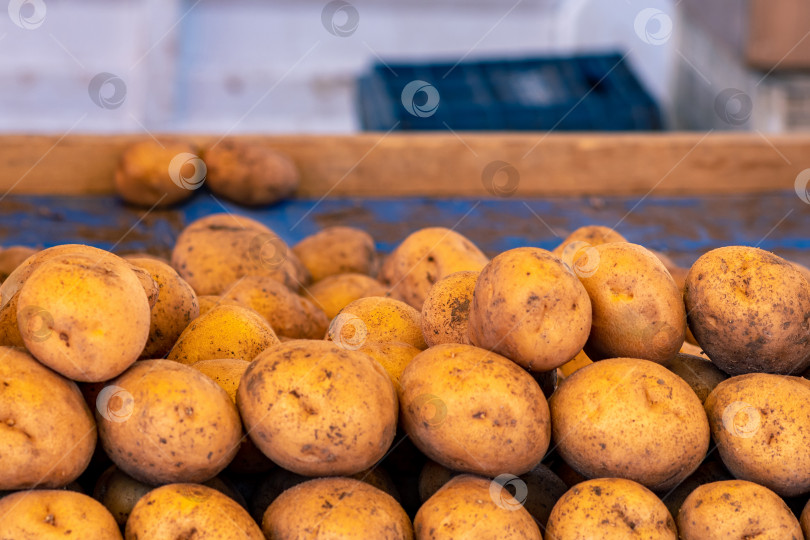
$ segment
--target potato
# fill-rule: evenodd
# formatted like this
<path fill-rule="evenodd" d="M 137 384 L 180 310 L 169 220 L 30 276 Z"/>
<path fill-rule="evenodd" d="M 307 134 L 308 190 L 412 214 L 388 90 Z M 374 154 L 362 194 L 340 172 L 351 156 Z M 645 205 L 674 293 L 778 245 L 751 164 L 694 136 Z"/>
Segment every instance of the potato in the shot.
<path fill-rule="evenodd" d="M 214 307 L 224 304 L 231 304 L 231 302 L 223 302 L 220 296 L 216 295 L 204 295 L 202 296 L 197 296 L 199 307 L 199 315 L 203 315 L 209 311 Z"/>
<path fill-rule="evenodd" d="M 148 139 L 131 146 L 124 151 L 115 172 L 114 179 L 117 192 L 124 201 L 136 205 L 155 208 L 167 207 L 189 198 L 205 179 L 206 173 L 204 163 L 197 157 L 195 147 L 179 141 L 166 141 L 160 142 Z"/>
<path fill-rule="evenodd" d="M 222 141 L 205 151 L 204 156 L 208 171 L 207 185 L 216 194 L 243 205 L 255 206 L 271 204 L 284 199 L 293 194 L 299 183 L 299 174 L 295 165 L 288 156 L 258 143 L 232 139 Z"/>
<path fill-rule="evenodd" d="M 490 260 L 468 239 L 455 231 L 440 227 L 420 229 L 408 236 L 385 260 L 380 271 L 380 280 L 391 287 L 392 291 L 415 309 L 420 310 L 429 290 L 435 282 L 453 273 L 461 271 L 480 271 Z"/>
<path fill-rule="evenodd" d="M 162 486 L 151 491 L 140 499 L 133 509 L 126 525 L 126 540 L 148 539 L 153 540 L 171 540 L 186 539 L 203 540 L 208 539 L 215 540 L 243 539 L 263 540 L 263 536 L 259 527 L 251 518 L 247 511 L 234 501 L 216 490 L 202 485 L 189 483 L 177 483 Z"/>
<path fill-rule="evenodd" d="M 601 244 L 613 242 L 627 242 L 627 239 L 619 233 L 607 227 L 596 225 L 589 225 L 578 228 L 566 237 L 551 253 L 563 259 L 563 254 L 568 246 L 575 243 L 579 243 L 574 250 L 577 251 L 590 247 L 594 247 Z M 573 250 L 569 248 L 569 252 Z"/>
<path fill-rule="evenodd" d="M 84 540 L 114 540 L 123 538 L 112 515 L 98 502 L 83 494 L 66 490 L 37 490 L 13 493 L 0 499 L 0 538 L 26 540 L 30 539 L 45 540 L 73 538 L 80 538 Z"/>
<path fill-rule="evenodd" d="M 453 478 L 463 473 L 448 468 L 432 460 L 428 459 L 420 472 L 418 482 L 418 486 L 420 501 L 423 503 L 436 493 L 440 488 Z"/>
<path fill-rule="evenodd" d="M 718 384 L 705 400 L 705 408 L 708 415 L 713 437 L 724 463 L 736 478 L 753 481 L 787 497 L 810 492 L 810 455 L 806 452 L 810 439 L 810 381 L 802 378 L 758 373 L 735 376 Z"/>
<path fill-rule="evenodd" d="M 267 227 L 250 218 L 228 214 L 213 214 L 197 220 L 188 225 L 179 236 L 172 252 L 171 263 L 183 279 L 189 283 L 198 295 L 219 295 L 230 285 L 240 278 L 251 275 L 270 276 L 294 290 L 298 289 L 300 283 L 306 284 L 308 276 L 300 275 L 297 265 L 293 261 L 297 258 L 282 239 Z"/>
<path fill-rule="evenodd" d="M 729 377 L 705 358 L 688 354 L 678 353 L 672 361 L 667 365 L 668 369 L 686 381 L 702 402 L 704 403 L 710 392 L 720 383 Z"/>
<path fill-rule="evenodd" d="M 533 539 L 542 540 L 540 530 L 526 509 L 521 506 L 521 501 L 512 496 L 506 488 L 494 481 L 469 475 L 463 475 L 453 478 L 424 503 L 417 513 L 414 522 L 416 540 L 427 539 L 436 540 L 465 538 L 470 540 L 479 539 Z"/>
<path fill-rule="evenodd" d="M 444 343 L 452 343 L 469 344 L 468 329 L 469 313 L 475 287 L 479 272 L 457 272 L 446 277 L 435 283 L 429 291 L 422 308 L 422 329 L 425 340 L 429 347 Z"/>
<path fill-rule="evenodd" d="M 337 343 L 342 347 L 355 350 L 367 342 L 380 342 L 397 341 L 422 349 L 426 348 L 421 325 L 421 314 L 414 308 L 403 302 L 387 297 L 365 297 L 348 304 L 331 322 L 328 331 L 327 338 Z"/>
<path fill-rule="evenodd" d="M 590 335 L 584 349 L 589 358 L 595 361 L 606 358 L 627 357 L 645 359 L 664 364 L 672 360 L 684 342 L 686 322 L 684 304 L 680 290 L 662 263 L 650 252 L 641 246 L 628 243 L 609 243 L 596 246 L 588 256 L 587 263 L 589 272 L 581 272 L 578 265 L 575 270 L 590 299 L 593 317 Z"/>
<path fill-rule="evenodd" d="M 221 305 L 210 310 L 205 314 L 193 320 L 182 332 L 167 357 L 167 359 L 190 365 L 201 360 L 229 358 L 235 358 L 250 361 L 263 351 L 278 344 L 278 338 L 266 320 L 252 310 L 234 305 Z"/>
<path fill-rule="evenodd" d="M 307 269 L 312 277 L 314 283 L 330 276 L 349 273 L 363 274 L 371 276 L 376 276 L 379 270 L 380 263 L 373 239 L 367 232 L 352 227 L 337 226 L 326 228 L 305 238 L 291 249 Z"/>
<path fill-rule="evenodd" d="M 695 470 L 706 455 L 709 443 L 709 425 L 700 400 L 685 381 L 659 364 L 639 359 L 620 358 L 600 361 L 582 368 L 563 380 L 549 401 L 553 438 L 557 443 L 557 450 L 566 462 L 586 477 L 619 477 L 636 481 L 655 491 L 671 489 Z"/>
<path fill-rule="evenodd" d="M 810 315 L 810 284 L 792 264 L 777 256 L 756 248 L 737 246 L 714 249 L 700 257 L 690 269 L 686 282 L 685 297 L 689 326 L 701 347 L 717 367 L 731 375 L 755 372 L 798 374 L 810 366 L 810 339 L 808 335 L 808 319 Z"/>
<path fill-rule="evenodd" d="M 451 469 L 494 477 L 502 473 L 521 474 L 530 470 L 540 462 L 549 444 L 550 435 L 549 410 L 541 389 L 528 373 L 506 358 L 494 353 L 468 345 L 444 344 L 431 348 L 415 357 L 402 373 L 400 394 L 402 426 L 418 448 L 431 459 Z"/>
<path fill-rule="evenodd" d="M 241 423 L 235 406 L 224 390 L 208 377 L 193 368 L 168 360 L 145 360 L 137 363 L 101 391 L 97 403 L 96 418 L 103 447 L 110 459 L 122 470 L 137 480 L 153 484 L 176 482 L 201 482 L 212 478 L 229 464 L 238 450 L 241 433 Z"/>
<path fill-rule="evenodd" d="M 583 367 L 584 367 L 593 363 L 584 351 L 580 351 L 573 359 L 559 367 L 557 371 L 560 379 L 567 377 Z"/>
<path fill-rule="evenodd" d="M 311 285 L 304 291 L 306 296 L 317 306 L 323 310 L 329 320 L 333 319 L 341 309 L 350 303 L 361 298 L 373 296 L 385 296 L 389 293 L 387 287 L 375 279 L 367 275 L 347 273 L 329 276 Z"/>
<path fill-rule="evenodd" d="M 810 268 L 802 264 L 798 263 L 794 261 L 789 261 L 791 265 L 801 273 L 810 284 Z"/>
<path fill-rule="evenodd" d="M 413 538 L 413 529 L 406 513 L 390 495 L 363 482 L 347 478 L 320 478 L 299 484 L 287 490 L 274 500 L 265 513 L 262 522 L 262 529 L 266 537 L 279 540 L 291 540 L 316 536 L 325 538 L 409 540 Z"/>
<path fill-rule="evenodd" d="M 382 365 L 394 385 L 395 389 L 399 389 L 399 381 L 404 370 L 414 357 L 422 351 L 411 345 L 404 343 L 395 341 L 381 342 L 374 342 L 368 341 L 356 350 L 364 353 L 370 356 Z"/>
<path fill-rule="evenodd" d="M 149 338 L 140 358 L 162 358 L 169 352 L 183 331 L 191 321 L 199 316 L 199 307 L 196 295 L 190 285 L 181 278 L 171 266 L 158 260 L 145 258 L 128 258 L 130 263 L 147 271 L 155 281 L 159 289 L 159 296 L 151 311 L 151 321 Z"/>
<path fill-rule="evenodd" d="M 156 305 L 160 290 L 158 284 L 149 272 L 143 268 L 137 266 L 130 263 L 129 267 L 133 272 L 138 280 L 141 284 L 147 296 L 147 299 L 150 310 Z"/>
<path fill-rule="evenodd" d="M 235 303 L 251 308 L 267 320 L 277 334 L 298 339 L 322 339 L 330 323 L 323 311 L 307 299 L 296 294 L 282 284 L 267 276 L 246 276 L 232 284 L 222 293 L 221 300 L 226 303 Z"/>
<path fill-rule="evenodd" d="M 391 382 L 383 367 L 366 354 L 341 348 L 329 342 L 298 340 L 282 344 L 267 351 L 257 357 L 242 377 L 237 394 L 237 402 L 246 428 L 252 440 L 272 461 L 291 471 L 304 475 L 349 475 L 368 468 L 382 458 L 392 443 L 397 424 L 397 397 Z"/>
<path fill-rule="evenodd" d="M 40 250 L 25 246 L 10 246 L 0 251 L 0 282 L 5 281 L 12 272 L 26 259 Z"/>
<path fill-rule="evenodd" d="M 662 540 L 666 539 L 677 540 L 678 534 L 674 520 L 664 504 L 656 495 L 643 486 L 630 480 L 619 478 L 600 478 L 581 483 L 568 490 L 554 507 L 551 513 L 546 530 L 546 537 L 556 540 L 568 540 L 588 538 L 598 538 L 604 540 L 636 538 Z"/>
<path fill-rule="evenodd" d="M 90 462 L 96 443 L 96 428 L 93 417 L 76 385 L 39 363 L 24 351 L 0 346 L 0 464 L 0 490 L 28 489 L 36 486 L 49 487 L 62 487 L 77 479 Z"/>
<path fill-rule="evenodd" d="M 557 257 L 542 249 L 526 247 L 509 250 L 497 256 L 482 270 L 475 287 L 469 315 L 469 336 L 472 344 L 499 353 L 530 370 L 539 372 L 553 370 L 574 358 L 586 342 L 591 325 L 591 305 L 586 291 L 576 278 Z"/>
<path fill-rule="evenodd" d="M 688 477 L 676 487 L 672 490 L 665 493 L 660 493 L 664 502 L 672 515 L 677 517 L 681 507 L 688 496 L 698 487 L 705 484 L 721 481 L 734 479 L 725 467 L 717 453 L 710 452 L 707 457 L 693 474 Z"/>
<path fill-rule="evenodd" d="M 682 505 L 677 520 L 680 537 L 684 540 L 704 540 L 732 538 L 766 540 L 802 540 L 803 536 L 799 523 L 784 501 L 769 489 L 751 482 L 736 480 L 729 480 L 702 485 L 694 490 Z"/>
<path fill-rule="evenodd" d="M 803 507 L 800 517 L 800 522 L 801 528 L 804 534 L 805 539 L 810 537 L 810 501 Z"/>

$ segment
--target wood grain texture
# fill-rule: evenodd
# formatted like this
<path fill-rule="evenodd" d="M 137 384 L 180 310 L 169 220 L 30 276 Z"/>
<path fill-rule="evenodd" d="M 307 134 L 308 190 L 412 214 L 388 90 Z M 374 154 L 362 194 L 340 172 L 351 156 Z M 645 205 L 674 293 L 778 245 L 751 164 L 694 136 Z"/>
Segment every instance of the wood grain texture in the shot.
<path fill-rule="evenodd" d="M 490 162 L 498 160 L 511 164 L 519 173 L 519 182 L 514 197 L 597 195 L 643 195 L 651 191 L 658 195 L 750 193 L 792 189 L 797 174 L 808 165 L 806 157 L 810 152 L 810 135 L 777 135 L 765 137 L 755 134 L 716 132 L 708 135 L 701 133 L 582 134 L 444 133 L 368 133 L 346 136 L 241 136 L 237 138 L 257 141 L 289 154 L 301 169 L 302 183 L 298 193 L 299 197 L 344 196 L 488 196 L 481 174 Z M 129 144 L 145 139 L 147 135 L 70 135 L 66 136 L 0 135 L 0 193 L 29 194 L 104 194 L 113 192 L 112 174 L 121 153 Z M 184 136 L 204 149 L 216 143 L 220 137 L 210 136 Z"/>

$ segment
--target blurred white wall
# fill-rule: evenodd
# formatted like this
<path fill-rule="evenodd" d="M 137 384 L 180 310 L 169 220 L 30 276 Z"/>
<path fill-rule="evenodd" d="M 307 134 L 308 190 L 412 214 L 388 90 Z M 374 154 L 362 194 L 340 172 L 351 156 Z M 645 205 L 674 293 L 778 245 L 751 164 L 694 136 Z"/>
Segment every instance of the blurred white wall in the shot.
<path fill-rule="evenodd" d="M 355 76 L 376 59 L 452 59 L 617 49 L 624 51 L 649 90 L 668 108 L 673 65 L 680 60 L 671 26 L 678 24 L 673 0 L 416 0 L 406 3 L 393 0 L 352 0 L 324 24 L 325 0 L 285 0 L 270 2 L 246 0 L 10 0 L 8 14 L 0 12 L 0 130 L 8 132 L 171 131 L 238 132 L 347 132 L 357 129 L 353 84 Z M 100 92 L 92 100 L 88 89 L 94 77 Z"/>

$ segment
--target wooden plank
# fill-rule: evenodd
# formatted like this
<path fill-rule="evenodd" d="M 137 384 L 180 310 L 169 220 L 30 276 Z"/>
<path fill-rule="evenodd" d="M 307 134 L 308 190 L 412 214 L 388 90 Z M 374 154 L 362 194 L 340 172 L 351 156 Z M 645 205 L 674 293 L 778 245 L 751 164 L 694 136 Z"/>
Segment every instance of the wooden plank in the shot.
<path fill-rule="evenodd" d="M 792 189 L 797 175 L 807 164 L 806 157 L 810 151 L 810 135 L 777 135 L 765 137 L 757 134 L 719 133 L 690 133 L 543 134 L 525 133 L 369 133 L 347 136 L 240 136 L 287 152 L 299 166 L 302 176 L 300 197 L 319 197 L 324 195 L 389 196 L 488 196 L 482 177 L 487 165 L 496 160 L 511 164 L 520 175 L 514 197 L 597 195 L 642 195 L 652 191 L 658 195 L 750 193 Z M 0 135 L 0 193 L 31 194 L 100 194 L 113 192 L 112 173 L 122 151 L 131 143 L 147 138 L 143 135 L 70 135 L 64 136 Z M 203 149 L 215 143 L 219 136 L 188 136 Z"/>

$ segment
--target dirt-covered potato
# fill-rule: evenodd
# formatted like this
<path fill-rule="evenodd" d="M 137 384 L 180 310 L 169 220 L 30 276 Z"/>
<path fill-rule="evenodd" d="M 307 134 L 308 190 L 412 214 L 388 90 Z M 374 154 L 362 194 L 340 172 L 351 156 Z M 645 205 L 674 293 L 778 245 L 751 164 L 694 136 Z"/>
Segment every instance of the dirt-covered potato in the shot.
<path fill-rule="evenodd" d="M 412 345 L 396 341 L 378 342 L 366 341 L 363 345 L 356 350 L 364 353 L 370 356 L 382 365 L 389 376 L 396 389 L 399 389 L 399 381 L 404 370 L 414 357 L 422 351 Z"/>
<path fill-rule="evenodd" d="M 714 439 L 724 463 L 736 478 L 752 481 L 765 486 L 783 496 L 799 495 L 810 491 L 810 455 L 807 451 L 810 440 L 810 381 L 802 378 L 758 373 L 733 377 L 718 384 L 704 402 Z"/>
<path fill-rule="evenodd" d="M 148 139 L 130 146 L 123 152 L 114 176 L 116 189 L 120 197 L 128 203 L 146 207 L 166 207 L 189 198 L 205 178 L 204 166 L 197 156 L 196 149 L 189 144 L 177 141 L 166 141 L 160 142 Z"/>
<path fill-rule="evenodd" d="M 773 254 L 753 247 L 732 246 L 714 249 L 700 257 L 691 268 L 686 280 L 685 297 L 689 326 L 697 341 L 715 365 L 725 372 L 734 375 L 752 372 L 799 374 L 810 365 L 810 341 L 808 337 L 810 313 L 810 284 L 792 264 Z"/>
<path fill-rule="evenodd" d="M 330 322 L 325 313 L 308 299 L 293 292 L 278 281 L 266 276 L 247 276 L 232 284 L 222 293 L 221 300 L 225 303 L 235 303 L 251 308 L 267 320 L 278 335 L 299 339 L 322 339 Z"/>
<path fill-rule="evenodd" d="M 278 337 L 266 320 L 253 310 L 235 305 L 219 305 L 192 321 L 182 332 L 167 357 L 167 359 L 190 365 L 201 360 L 231 358 L 235 358 L 250 361 L 263 351 L 279 343 Z"/>
<path fill-rule="evenodd" d="M 796 518 L 782 499 L 770 490 L 752 482 L 737 480 L 730 480 L 706 484 L 698 487 L 685 500 L 677 517 L 678 530 L 683 540 L 720 540 L 733 539 L 780 540 L 803 540 L 802 530 Z"/>
<path fill-rule="evenodd" d="M 275 540 L 293 540 L 317 536 L 322 538 L 408 540 L 413 539 L 413 530 L 408 516 L 395 499 L 386 493 L 364 482 L 348 478 L 320 478 L 299 484 L 287 490 L 274 500 L 265 513 L 262 522 L 262 529 L 266 537 Z M 317 532 L 313 534 L 313 526 Z"/>
<path fill-rule="evenodd" d="M 442 344 L 418 354 L 405 369 L 400 380 L 400 394 L 402 426 L 419 449 L 431 459 L 451 469 L 494 477 L 502 473 L 521 474 L 530 470 L 540 462 L 549 444 L 550 435 L 549 412 L 542 390 L 527 372 L 509 360 L 495 353 L 471 346 L 458 344 Z"/>
<path fill-rule="evenodd" d="M 591 305 L 586 291 L 577 279 L 556 256 L 539 248 L 524 247 L 506 251 L 497 256 L 482 270 L 475 287 L 469 315 L 469 336 L 472 344 L 501 354 L 530 370 L 539 372 L 552 370 L 574 358 L 586 342 L 591 325 Z"/>
<path fill-rule="evenodd" d="M 380 272 L 380 280 L 385 284 L 390 286 L 393 292 L 414 308 L 420 310 L 430 288 L 439 280 L 453 273 L 461 271 L 480 271 L 490 260 L 468 239 L 455 231 L 440 227 L 433 227 L 419 230 L 411 234 L 385 259 Z"/>
<path fill-rule="evenodd" d="M 296 257 L 281 238 L 267 227 L 256 221 L 246 217 L 229 214 L 213 214 L 194 221 L 185 228 L 179 236 L 172 252 L 171 263 L 183 279 L 189 283 L 198 295 L 219 295 L 230 285 L 242 277 L 251 275 L 270 276 L 294 290 L 308 281 L 309 277 L 299 273 Z"/>
<path fill-rule="evenodd" d="M 83 540 L 120 540 L 122 537 L 117 524 L 112 515 L 99 503 L 86 495 L 68 490 L 35 490 L 12 493 L 0 499 L 0 538 L 12 540 L 62 540 L 68 538 L 79 538 Z"/>
<path fill-rule="evenodd" d="M 454 343 L 469 344 L 468 329 L 469 313 L 476 282 L 479 272 L 456 272 L 436 282 L 429 291 L 422 308 L 422 328 L 424 337 L 428 346 L 433 346 L 444 343 Z"/>
<path fill-rule="evenodd" d="M 659 364 L 639 359 L 620 358 L 596 362 L 577 371 L 563 381 L 549 400 L 553 437 L 559 453 L 569 465 L 588 478 L 619 477 L 636 481 L 655 491 L 671 489 L 695 470 L 706 455 L 709 443 L 709 425 L 701 401 L 685 381 Z"/>
<path fill-rule="evenodd" d="M 155 259 L 145 258 L 127 258 L 130 263 L 147 271 L 157 284 L 159 292 L 157 299 L 151 310 L 151 321 L 149 338 L 140 358 L 162 358 L 169 352 L 184 329 L 188 326 L 191 321 L 199 316 L 199 307 L 196 295 L 190 285 L 181 278 L 173 268 L 167 264 Z"/>
<path fill-rule="evenodd" d="M 156 305 L 160 290 L 157 282 L 153 277 L 150 272 L 143 268 L 130 263 L 129 266 L 142 286 L 147 296 L 147 299 L 150 310 Z"/>
<path fill-rule="evenodd" d="M 364 274 L 370 276 L 376 276 L 379 270 L 380 263 L 373 238 L 366 232 L 356 228 L 341 226 L 335 226 L 326 228 L 305 238 L 291 249 L 307 269 L 315 283 L 328 276 L 350 273 Z"/>
<path fill-rule="evenodd" d="M 613 242 L 627 242 L 627 239 L 619 233 L 605 226 L 593 225 L 589 225 L 578 228 L 566 237 L 552 252 L 558 257 L 563 258 L 563 254 L 568 247 L 568 252 L 577 251 L 581 251 L 583 248 L 594 247 L 601 244 Z M 569 253 L 572 255 L 571 260 L 575 259 L 574 253 Z M 578 242 L 576 246 L 569 248 L 569 246 Z"/>
<path fill-rule="evenodd" d="M 201 482 L 212 478 L 229 464 L 238 449 L 242 427 L 236 407 L 225 391 L 211 379 L 195 369 L 170 360 L 147 360 L 139 362 L 104 388 L 97 398 L 96 418 L 103 447 L 110 459 L 123 471 L 138 480 L 153 484 L 176 482 Z"/>
<path fill-rule="evenodd" d="M 645 539 L 652 540 L 677 540 L 678 534 L 674 520 L 664 503 L 652 492 L 640 484 L 630 480 L 619 478 L 600 478 L 583 482 L 573 487 L 565 493 L 552 510 L 545 533 L 547 538 L 558 540 L 578 540 L 588 538 L 605 540 Z"/>
<path fill-rule="evenodd" d="M 416 540 L 451 540 L 460 538 L 477 539 L 530 539 L 543 540 L 539 528 L 527 510 L 521 506 L 521 501 L 515 498 L 504 485 L 491 480 L 470 475 L 460 475 L 450 480 L 421 506 L 416 515 L 414 522 Z"/>
<path fill-rule="evenodd" d="M 209 487 L 197 484 L 183 483 L 175 483 L 162 486 L 151 491 L 140 499 L 133 509 L 126 524 L 126 540 L 177 540 L 181 539 L 208 540 L 263 540 L 262 532 L 245 509 L 232 499 Z"/>
<path fill-rule="evenodd" d="M 38 252 L 37 249 L 25 246 L 9 246 L 0 250 L 0 282 L 5 281 L 12 272 L 25 260 L 32 255 Z"/>
<path fill-rule="evenodd" d="M 230 139 L 219 142 L 216 146 L 205 151 L 204 158 L 208 170 L 207 185 L 216 194 L 243 205 L 253 206 L 271 204 L 284 199 L 293 194 L 299 183 L 299 174 L 295 165 L 288 156 L 259 143 Z"/>
<path fill-rule="evenodd" d="M 323 310 L 329 320 L 333 319 L 346 305 L 358 299 L 373 296 L 387 296 L 388 288 L 377 280 L 367 275 L 347 273 L 329 276 L 308 287 L 304 292 L 307 298 Z"/>
<path fill-rule="evenodd" d="M 329 325 L 327 338 L 348 349 L 356 349 L 368 342 L 382 342 L 395 341 L 405 343 L 420 349 L 427 348 L 422 332 L 421 315 L 416 309 L 401 301 L 388 297 L 365 297 L 352 302 L 342 309 Z"/>
<path fill-rule="evenodd" d="M 92 415 L 76 385 L 41 364 L 24 351 L 0 346 L 0 490 L 16 490 L 36 487 L 62 487 L 75 480 L 86 468 L 93 454 L 96 443 L 96 427 Z"/>
<path fill-rule="evenodd" d="M 344 349 L 326 341 L 295 340 L 279 345 L 259 355 L 243 375 L 237 393 L 237 402 L 246 428 L 252 440 L 274 462 L 291 471 L 308 476 L 349 475 L 368 468 L 382 458 L 392 443 L 396 431 L 398 402 L 392 383 L 381 365 L 366 354 Z"/>
<path fill-rule="evenodd" d="M 667 367 L 674 373 L 679 376 L 687 382 L 702 402 L 704 402 L 710 393 L 719 383 L 728 378 L 726 374 L 721 371 L 707 359 L 689 354 L 678 353 L 673 360 L 668 363 Z"/>
<path fill-rule="evenodd" d="M 624 242 L 599 244 L 573 266 L 589 296 L 593 315 L 590 335 L 584 349 L 589 358 L 595 361 L 607 358 L 625 357 L 647 359 L 664 365 L 674 358 L 684 341 L 686 322 L 684 304 L 680 290 L 665 267 L 655 255 L 641 246 Z"/>

